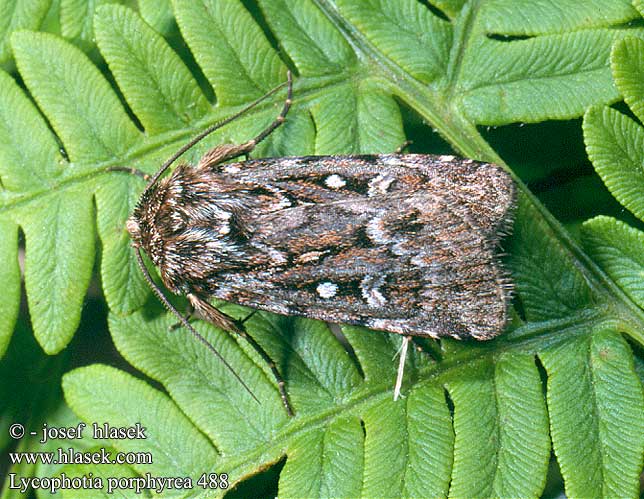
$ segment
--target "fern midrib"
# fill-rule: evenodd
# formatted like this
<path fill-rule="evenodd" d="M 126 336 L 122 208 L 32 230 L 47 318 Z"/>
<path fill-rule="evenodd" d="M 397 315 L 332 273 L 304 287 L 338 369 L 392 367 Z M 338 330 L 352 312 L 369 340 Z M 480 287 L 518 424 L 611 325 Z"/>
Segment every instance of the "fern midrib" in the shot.
<path fill-rule="evenodd" d="M 414 107 L 423 109 L 424 117 L 437 128 L 441 135 L 457 149 L 470 157 L 475 158 L 481 157 L 483 154 L 473 154 L 469 151 L 472 143 L 480 142 L 480 146 L 475 150 L 484 151 L 489 161 L 502 164 L 500 157 L 485 143 L 472 124 L 463 119 L 458 111 L 450 109 L 447 101 L 441 95 L 407 73 L 394 61 L 382 54 L 358 29 L 343 18 L 332 3 L 328 0 L 313 0 L 316 5 L 327 17 L 338 31 L 343 34 L 349 44 L 364 63 L 366 74 L 383 77 L 393 91 Z M 381 74 L 374 74 L 374 67 L 380 68 Z"/>
<path fill-rule="evenodd" d="M 295 418 L 278 431 L 272 434 L 271 438 L 265 442 L 265 446 L 258 447 L 245 453 L 237 453 L 233 458 L 224 458 L 218 463 L 222 468 L 232 471 L 245 469 L 258 463 L 264 463 L 269 456 L 274 456 L 276 452 L 284 453 L 287 449 L 287 442 L 295 441 L 299 436 L 316 429 L 323 429 L 340 415 L 361 414 L 364 408 L 381 401 L 384 397 L 392 397 L 393 379 L 377 383 L 372 381 L 364 388 L 358 388 L 355 396 L 348 397 L 343 405 L 336 405 L 314 414 Z M 586 326 L 588 322 L 599 323 L 601 315 L 594 310 L 588 310 L 569 318 L 541 323 L 541 330 L 533 322 L 527 326 L 532 334 L 523 336 L 518 341 L 494 346 L 494 350 L 467 349 L 450 356 L 448 360 L 442 361 L 421 369 L 422 379 L 416 386 L 429 383 L 434 385 L 448 381 L 442 379 L 450 376 L 453 371 L 476 362 L 489 362 L 491 357 L 496 357 L 506 352 L 516 350 L 522 353 L 530 351 L 526 344 L 538 343 L 540 347 L 551 347 L 575 337 L 587 334 L 588 330 Z M 610 324 L 611 320 L 604 320 L 605 324 Z"/>
<path fill-rule="evenodd" d="M 490 478 L 490 490 L 485 492 L 489 496 L 502 496 L 503 492 L 501 486 L 503 477 L 499 475 L 499 458 L 506 449 L 504 448 L 505 440 L 502 431 L 502 415 L 500 409 L 502 406 L 496 376 L 496 364 L 492 368 L 493 374 L 491 378 L 492 389 L 494 396 L 494 419 L 495 423 L 493 429 L 496 440 L 495 451 L 490 457 L 494 462 L 493 471 Z"/>
<path fill-rule="evenodd" d="M 521 182 L 520 188 L 540 214 L 558 238 L 564 248 L 568 250 L 578 264 L 577 269 L 586 279 L 586 283 L 594 294 L 600 296 L 608 295 L 609 300 L 607 300 L 615 315 L 628 334 L 644 346 L 644 310 L 640 309 L 634 301 L 586 254 L 572 237 L 554 217 Z"/>
<path fill-rule="evenodd" d="M 600 464 L 596 471 L 600 476 L 598 482 L 602 484 L 602 489 L 601 493 L 605 497 L 606 482 L 604 478 L 605 463 L 605 456 L 604 444 L 605 440 L 602 436 L 602 430 L 600 422 L 602 420 L 599 414 L 599 410 L 596 391 L 595 377 L 595 370 L 593 365 L 592 346 L 592 336 L 587 339 L 587 352 L 588 364 L 584 366 L 587 367 L 589 371 L 589 377 L 591 386 L 590 395 L 592 402 L 591 410 L 593 416 L 589 418 L 595 434 L 599 436 L 598 447 Z"/>
<path fill-rule="evenodd" d="M 543 76 L 535 75 L 531 75 L 531 81 L 539 82 L 543 80 L 556 80 L 559 78 L 565 78 L 574 75 L 583 75 L 591 77 L 596 73 L 603 71 L 603 67 L 598 67 L 596 68 L 592 68 L 580 70 L 571 70 L 568 72 L 562 72 L 556 75 L 547 75 Z M 514 79 L 507 79 L 500 82 L 494 82 L 479 84 L 476 85 L 463 92 L 463 96 L 474 90 L 480 90 L 493 87 L 497 87 L 501 85 L 506 85 L 523 81 L 525 81 L 518 77 Z"/>
<path fill-rule="evenodd" d="M 457 82 L 461 72 L 462 64 L 464 57 L 464 53 L 467 42 L 471 37 L 474 26 L 474 21 L 478 12 L 480 1 L 477 0 L 463 5 L 459 18 L 465 17 L 465 21 L 458 29 L 454 29 L 454 35 L 459 34 L 459 38 L 453 37 L 454 43 L 450 51 L 450 58 L 448 65 L 446 88 L 447 92 L 446 101 L 453 101 L 456 93 Z"/>
<path fill-rule="evenodd" d="M 195 122 L 192 127 L 187 127 L 153 135 L 145 142 L 136 144 L 136 148 L 125 153 L 122 158 L 115 158 L 94 163 L 88 162 L 68 163 L 62 168 L 69 168 L 73 167 L 83 172 L 75 175 L 62 175 L 56 179 L 47 179 L 51 184 L 12 197 L 0 205 L 0 214 L 4 211 L 10 211 L 35 201 L 46 199 L 50 196 L 58 196 L 63 191 L 76 185 L 88 182 L 105 174 L 124 174 L 107 171 L 110 168 L 116 166 L 127 166 L 138 163 L 149 154 L 162 148 L 168 148 L 172 144 L 176 144 L 172 151 L 177 150 L 190 139 L 206 128 L 234 114 L 246 106 L 240 105 L 223 108 L 212 107 L 210 112 L 206 119 Z M 273 108 L 274 104 L 281 102 L 279 97 L 255 107 L 253 113 L 259 114 Z M 333 78 L 328 84 L 339 84 L 340 80 Z M 313 93 L 318 84 L 313 88 L 309 89 L 306 93 Z M 140 179 L 141 185 L 141 192 L 145 184 Z"/>

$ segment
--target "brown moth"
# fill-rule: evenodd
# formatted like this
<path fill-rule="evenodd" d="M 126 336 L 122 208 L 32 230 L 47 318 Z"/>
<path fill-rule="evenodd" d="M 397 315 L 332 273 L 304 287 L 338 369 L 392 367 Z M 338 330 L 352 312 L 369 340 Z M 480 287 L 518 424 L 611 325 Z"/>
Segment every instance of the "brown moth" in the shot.
<path fill-rule="evenodd" d="M 197 165 L 179 164 L 167 178 L 158 178 L 180 155 L 215 128 L 208 129 L 173 156 L 150 181 L 126 226 L 136 247 L 144 250 L 158 268 L 164 285 L 173 293 L 185 295 L 201 317 L 222 328 L 245 336 L 269 364 L 276 378 L 287 411 L 292 414 L 282 379 L 266 353 L 244 330 L 242 326 L 207 302 L 211 297 L 274 313 L 303 316 L 338 324 L 353 324 L 405 335 L 395 397 L 400 389 L 407 343 L 409 336 L 489 339 L 499 334 L 507 323 L 511 282 L 498 257 L 499 238 L 509 229 L 516 191 L 512 179 L 500 166 L 447 156 L 407 154 L 270 158 L 223 164 L 247 153 L 283 122 L 291 103 L 291 78 L 289 73 L 287 98 L 279 117 L 257 137 L 241 145 L 220 145 L 205 154 Z M 159 290 L 155 290 L 165 305 L 178 314 Z M 180 314 L 181 322 L 205 342 Z"/>

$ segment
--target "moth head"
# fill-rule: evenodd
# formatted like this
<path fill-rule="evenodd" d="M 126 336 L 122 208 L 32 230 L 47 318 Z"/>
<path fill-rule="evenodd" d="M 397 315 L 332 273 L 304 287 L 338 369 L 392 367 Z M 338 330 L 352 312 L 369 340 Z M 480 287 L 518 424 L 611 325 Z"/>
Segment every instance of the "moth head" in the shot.
<path fill-rule="evenodd" d="M 131 238 L 134 247 L 143 249 L 157 266 L 161 262 L 162 242 L 156 222 L 156 214 L 162 202 L 162 196 L 157 192 L 156 185 L 150 191 L 146 191 L 141 197 L 133 212 L 126 222 L 126 229 Z"/>
<path fill-rule="evenodd" d="M 130 236 L 132 240 L 134 245 L 137 247 L 141 246 L 141 230 L 139 222 L 135 216 L 128 217 L 126 224 L 126 229 Z"/>
<path fill-rule="evenodd" d="M 149 240 L 149 224 L 145 222 L 150 218 L 147 215 L 147 211 L 149 203 L 149 197 L 144 195 L 139 201 L 129 218 L 127 219 L 125 227 L 135 247 L 142 247 L 146 249 L 147 238 Z"/>

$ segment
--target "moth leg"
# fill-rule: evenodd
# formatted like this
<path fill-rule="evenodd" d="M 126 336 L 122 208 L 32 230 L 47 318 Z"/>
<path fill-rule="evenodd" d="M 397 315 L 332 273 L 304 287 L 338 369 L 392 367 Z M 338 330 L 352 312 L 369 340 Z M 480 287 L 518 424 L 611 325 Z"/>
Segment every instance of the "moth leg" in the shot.
<path fill-rule="evenodd" d="M 118 166 L 107 167 L 106 171 L 124 172 L 135 175 L 141 178 L 146 181 L 150 181 L 150 176 L 144 172 L 138 169 L 132 167 Z"/>
<path fill-rule="evenodd" d="M 184 316 L 186 321 L 190 322 L 192 319 L 194 315 L 195 309 L 193 305 L 189 302 L 187 309 Z M 170 330 L 173 331 L 183 326 L 183 322 L 178 322 L 170 326 Z"/>
<path fill-rule="evenodd" d="M 240 323 L 241 327 L 237 331 L 240 336 L 246 340 L 268 366 L 277 384 L 280 397 L 289 417 L 294 417 L 294 411 L 290 403 L 285 386 L 285 382 L 278 370 L 274 362 L 258 342 L 244 330 L 242 322 Z M 250 316 L 244 319 L 247 320 Z"/>
<path fill-rule="evenodd" d="M 233 319 L 217 309 L 209 303 L 195 294 L 189 293 L 187 297 L 194 311 L 196 311 L 202 318 L 219 328 L 231 332 L 239 333 L 238 327 Z"/>
<path fill-rule="evenodd" d="M 205 300 L 194 294 L 188 294 L 187 296 L 190 302 L 198 313 L 209 322 L 218 327 L 227 331 L 236 333 L 246 340 L 268 366 L 277 383 L 279 393 L 287 413 L 291 417 L 295 415 L 287 395 L 285 387 L 285 383 L 274 362 L 262 347 L 245 331 L 243 323 L 251 317 L 249 316 L 242 321 L 236 321 L 227 315 L 218 310 Z"/>
<path fill-rule="evenodd" d="M 405 140 L 394 152 L 394 154 L 402 154 L 404 150 L 408 148 L 413 142 L 412 140 Z"/>
<path fill-rule="evenodd" d="M 247 316 L 242 319 L 241 318 L 238 322 L 242 325 L 255 315 L 255 312 L 256 314 L 257 310 L 252 310 Z"/>
<path fill-rule="evenodd" d="M 393 397 L 395 402 L 399 398 L 401 390 L 406 359 L 409 342 L 412 340 L 411 336 L 403 336 L 400 352 L 400 356 L 399 363 L 395 385 L 394 390 L 394 395 Z"/>
<path fill-rule="evenodd" d="M 282 110 L 272 123 L 263 130 L 254 138 L 242 144 L 237 145 L 229 144 L 222 144 L 205 153 L 198 164 L 197 168 L 211 168 L 225 161 L 244 155 L 248 158 L 248 156 L 258 144 L 271 134 L 274 130 L 283 124 L 285 120 L 292 103 L 292 76 L 289 70 L 287 77 L 287 96 L 283 104 Z"/>

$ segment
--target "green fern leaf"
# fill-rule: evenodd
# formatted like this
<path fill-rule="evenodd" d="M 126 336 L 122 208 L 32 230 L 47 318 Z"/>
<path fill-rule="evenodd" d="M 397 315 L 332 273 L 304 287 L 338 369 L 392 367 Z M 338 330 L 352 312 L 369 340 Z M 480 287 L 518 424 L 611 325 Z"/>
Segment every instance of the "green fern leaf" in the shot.
<path fill-rule="evenodd" d="M 29 0 L 25 1 L 15 0 L 8 0 L 0 3 L 0 64 L 7 66 L 11 60 L 11 49 L 9 43 L 9 35 L 14 31 L 20 29 L 38 29 L 46 15 L 50 6 L 51 0 Z"/>

